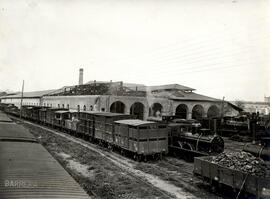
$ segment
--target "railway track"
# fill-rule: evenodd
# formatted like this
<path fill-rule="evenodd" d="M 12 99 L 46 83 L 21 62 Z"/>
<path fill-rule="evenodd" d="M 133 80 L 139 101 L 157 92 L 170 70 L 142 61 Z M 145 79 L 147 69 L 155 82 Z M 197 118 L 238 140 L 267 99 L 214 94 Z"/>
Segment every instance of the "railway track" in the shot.
<path fill-rule="evenodd" d="M 163 160 L 155 163 L 142 163 L 142 166 L 139 168 L 148 173 L 157 173 L 163 180 L 167 180 L 174 184 L 176 186 L 181 187 L 186 191 L 194 194 L 196 198 L 209 198 L 216 199 L 223 198 L 219 195 L 221 194 L 216 193 L 211 190 L 211 187 L 205 187 L 205 185 L 200 179 L 196 178 L 193 174 L 193 164 L 180 159 L 178 159 L 171 157 L 167 157 Z M 143 168 L 148 168 L 149 169 L 145 169 Z"/>
<path fill-rule="evenodd" d="M 157 191 L 165 198 L 195 198 L 193 194 L 185 191 L 181 188 L 161 179 L 157 176 L 144 172 L 140 170 L 136 169 L 137 162 L 134 161 L 113 152 L 100 148 L 93 144 L 83 140 L 53 129 L 35 123 L 12 117 L 16 120 L 42 129 L 73 142 L 89 149 L 97 153 L 101 156 L 107 159 L 111 162 L 130 175 L 142 183 L 152 188 Z"/>

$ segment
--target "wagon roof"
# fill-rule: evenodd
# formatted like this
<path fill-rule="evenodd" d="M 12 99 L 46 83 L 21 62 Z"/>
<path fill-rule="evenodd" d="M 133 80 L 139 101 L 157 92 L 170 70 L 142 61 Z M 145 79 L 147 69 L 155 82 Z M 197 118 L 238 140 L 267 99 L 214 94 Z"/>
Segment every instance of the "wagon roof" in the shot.
<path fill-rule="evenodd" d="M 12 120 L 4 113 L 0 111 L 0 122 L 12 122 Z"/>
<path fill-rule="evenodd" d="M 59 111 L 55 111 L 55 113 L 63 114 L 64 113 L 74 113 L 79 111 L 73 110 L 57 110 Z"/>
<path fill-rule="evenodd" d="M 94 115 L 103 116 L 113 117 L 116 116 L 127 116 L 128 114 L 117 113 L 105 112 L 98 112 L 93 114 L 96 114 Z"/>
<path fill-rule="evenodd" d="M 100 113 L 102 112 L 96 111 L 79 111 L 82 113 L 93 114 Z"/>
<path fill-rule="evenodd" d="M 59 110 L 65 110 L 65 111 L 69 109 L 63 108 L 55 108 L 49 107 L 51 108 L 47 108 L 47 110 L 54 111 L 59 111 L 57 110 L 61 111 Z"/>
<path fill-rule="evenodd" d="M 6 142 L 0 142 L 1 155 L 0 156 L 0 167 L 1 171 L 0 180 L 2 182 L 7 182 L 6 187 L 2 185 L 0 194 L 2 198 L 33 198 L 37 199 L 42 198 L 64 198 L 83 199 L 90 198 L 74 179 L 62 167 L 39 143 L 19 142 Z"/>
<path fill-rule="evenodd" d="M 55 111 L 55 113 L 63 114 L 64 113 L 68 113 L 70 111 L 66 110 L 57 110 L 59 111 Z"/>
<path fill-rule="evenodd" d="M 123 124 L 133 126 L 138 126 L 152 124 L 158 124 L 155 122 L 145 121 L 137 119 L 130 119 L 126 120 L 119 120 L 114 122 L 116 123 Z"/>
<path fill-rule="evenodd" d="M 25 141 L 36 141 L 35 137 L 26 129 L 22 126 L 15 123 L 12 123 L 0 122 L 0 140 L 4 140 Z"/>

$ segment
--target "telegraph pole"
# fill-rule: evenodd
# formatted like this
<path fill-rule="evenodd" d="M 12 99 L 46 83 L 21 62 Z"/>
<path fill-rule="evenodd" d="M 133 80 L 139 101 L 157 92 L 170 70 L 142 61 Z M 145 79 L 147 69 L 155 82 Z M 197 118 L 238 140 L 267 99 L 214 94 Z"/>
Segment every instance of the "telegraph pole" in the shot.
<path fill-rule="evenodd" d="M 24 81 L 23 79 L 22 90 L 21 96 L 20 109 L 20 119 L 22 116 L 22 107 L 23 99 L 24 85 Z"/>
<path fill-rule="evenodd" d="M 223 120 L 224 114 L 224 103 L 225 97 L 223 96 L 221 110 L 221 117 Z"/>

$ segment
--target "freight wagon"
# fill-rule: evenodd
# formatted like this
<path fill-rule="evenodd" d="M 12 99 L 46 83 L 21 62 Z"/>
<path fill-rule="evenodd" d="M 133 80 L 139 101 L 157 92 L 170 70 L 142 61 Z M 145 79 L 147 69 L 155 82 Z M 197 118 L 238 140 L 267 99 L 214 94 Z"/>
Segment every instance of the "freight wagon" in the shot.
<path fill-rule="evenodd" d="M 144 157 L 151 156 L 155 156 L 159 157 L 163 154 L 168 154 L 168 130 L 166 125 L 145 121 L 134 119 L 129 120 L 120 120 L 115 122 L 114 139 L 115 137 L 114 145 L 120 148 L 122 153 L 127 152 L 133 154 L 135 159 L 140 160 Z"/>
<path fill-rule="evenodd" d="M 120 124 L 115 123 L 115 121 L 134 119 L 137 116 L 124 114 L 105 112 L 83 111 L 80 112 L 62 108 L 41 107 L 37 108 L 33 106 L 25 106 L 25 118 L 34 120 L 36 122 L 56 128 L 58 128 L 69 133 L 109 148 L 120 148 L 119 143 L 116 139 L 115 130 L 115 126 Z M 161 121 L 154 125 L 146 124 L 143 120 L 138 128 L 146 128 L 145 132 L 151 132 L 151 136 L 159 136 L 160 131 L 158 129 L 163 126 L 166 131 L 166 136 L 161 136 L 155 141 L 156 137 L 151 137 L 149 143 L 147 142 L 151 148 L 157 148 L 156 152 L 152 151 L 152 155 L 160 156 L 160 154 L 165 154 L 169 151 L 172 154 L 183 157 L 183 154 L 188 154 L 188 156 L 193 158 L 195 156 L 207 155 L 222 152 L 224 148 L 224 144 L 223 139 L 219 136 L 210 134 L 206 135 L 202 128 L 199 130 L 199 123 L 194 120 L 183 120 L 179 119 L 175 116 L 169 116 L 167 117 L 163 117 Z M 143 145 L 137 139 L 132 137 L 128 139 L 128 143 L 134 142 L 133 145 Z M 182 131 L 183 125 L 189 125 L 190 127 L 189 132 Z M 128 130 L 136 127 L 136 121 L 132 124 L 125 124 L 128 126 Z M 135 152 L 136 148 L 132 149 L 128 148 L 128 151 L 131 152 Z M 145 156 L 149 156 L 145 150 L 142 155 Z M 38 115 L 33 113 L 34 109 L 38 111 Z M 153 130 L 155 125 L 160 126 Z M 127 148 L 125 148 L 119 151 L 126 151 Z M 132 155 L 138 156 L 137 152 Z M 144 140 L 148 138 L 143 138 L 140 141 Z M 161 147 L 164 152 L 161 153 Z M 123 138 L 120 139 L 127 139 L 127 137 Z"/>
<path fill-rule="evenodd" d="M 53 123 L 54 127 L 61 129 L 65 129 L 67 127 L 66 122 L 73 121 L 74 121 L 74 119 L 78 117 L 78 112 L 74 110 L 58 110 L 54 112 L 54 117 L 55 115 Z"/>
<path fill-rule="evenodd" d="M 95 136 L 95 119 L 94 121 L 95 115 L 96 113 L 100 113 L 101 112 L 93 111 L 81 111 L 78 118 L 80 122 L 79 121 L 78 128 L 78 134 L 85 138 L 86 139 L 90 139 L 88 140 L 93 141 Z"/>
<path fill-rule="evenodd" d="M 108 146 L 110 148 L 114 143 L 114 121 L 120 120 L 129 119 L 135 118 L 135 116 L 131 115 L 116 113 L 105 112 L 101 112 L 99 113 L 95 113 L 94 116 L 95 128 L 94 139 L 99 141 L 102 145 Z"/>
<path fill-rule="evenodd" d="M 209 161 L 209 157 L 196 157 L 194 161 L 194 174 L 200 177 L 214 185 L 216 184 L 225 186 L 229 187 L 238 192 L 246 192 L 254 195 L 258 198 L 262 198 L 269 199 L 270 197 L 270 179 L 268 178 L 260 177 L 242 172 L 237 170 L 226 167 Z"/>

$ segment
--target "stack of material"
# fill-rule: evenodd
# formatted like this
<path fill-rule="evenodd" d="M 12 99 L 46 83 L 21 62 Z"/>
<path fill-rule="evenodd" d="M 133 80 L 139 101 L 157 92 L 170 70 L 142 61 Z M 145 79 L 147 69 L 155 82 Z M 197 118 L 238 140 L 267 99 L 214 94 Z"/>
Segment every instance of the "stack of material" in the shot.
<path fill-rule="evenodd" d="M 240 152 L 226 153 L 224 152 L 216 156 L 212 156 L 209 160 L 213 163 L 219 164 L 219 165 L 227 167 L 231 169 L 242 171 L 242 172 L 247 173 L 261 177 L 265 177 L 270 176 L 266 174 L 269 173 L 269 166 L 267 166 L 263 160 L 259 158 L 257 158 L 249 153 L 244 152 Z"/>

